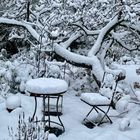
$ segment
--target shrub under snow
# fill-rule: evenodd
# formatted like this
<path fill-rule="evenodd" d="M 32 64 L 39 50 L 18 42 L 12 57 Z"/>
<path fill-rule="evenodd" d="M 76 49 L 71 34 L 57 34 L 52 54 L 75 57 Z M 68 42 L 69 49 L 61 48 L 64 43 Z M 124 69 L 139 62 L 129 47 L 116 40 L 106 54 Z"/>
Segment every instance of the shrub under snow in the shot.
<path fill-rule="evenodd" d="M 119 126 L 119 130 L 124 131 L 128 129 L 130 125 L 130 119 L 128 118 L 124 118 L 120 121 Z"/>
<path fill-rule="evenodd" d="M 21 106 L 21 100 L 18 96 L 14 95 L 10 96 L 9 96 L 6 101 L 6 108 L 9 110 L 13 110 Z"/>

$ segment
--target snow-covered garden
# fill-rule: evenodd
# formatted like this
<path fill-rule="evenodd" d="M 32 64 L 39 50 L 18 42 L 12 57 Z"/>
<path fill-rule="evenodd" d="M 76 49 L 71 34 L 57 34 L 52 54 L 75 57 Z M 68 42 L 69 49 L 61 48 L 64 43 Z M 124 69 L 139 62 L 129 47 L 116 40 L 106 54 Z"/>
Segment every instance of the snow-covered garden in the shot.
<path fill-rule="evenodd" d="M 99 126 L 95 126 L 95 127 L 91 129 L 85 126 L 82 122 L 86 114 L 87 114 L 91 107 L 84 103 L 80 100 L 80 96 L 76 96 L 77 93 L 70 84 L 68 91 L 64 94 L 63 105 L 63 114 L 61 117 L 65 127 L 65 132 L 57 138 L 53 133 L 48 135 L 49 140 L 75 140 L 77 139 L 82 140 L 87 139 L 85 140 L 90 140 L 94 138 L 96 140 L 103 140 L 101 139 L 109 140 L 107 139 L 116 140 L 122 140 L 120 139 L 129 140 L 139 140 L 140 135 L 139 131 L 140 125 L 140 89 L 138 88 L 133 89 L 134 91 L 129 87 L 135 82 L 140 81 L 140 75 L 136 74 L 136 69 L 138 69 L 140 65 L 133 65 L 130 64 L 126 65 L 119 65 L 126 70 L 126 75 L 125 84 L 123 88 L 124 91 L 118 89 L 119 93 L 124 95 L 116 104 L 116 109 L 110 108 L 109 115 L 113 122 L 112 124 L 108 123 L 105 123 Z M 34 98 L 24 94 L 18 92 L 15 94 L 10 93 L 6 96 L 2 95 L 0 101 L 0 117 L 1 115 L 0 124 L 1 124 L 0 131 L 1 139 L 9 140 L 13 138 L 14 140 L 18 139 L 18 130 L 19 130 L 18 126 L 19 114 L 22 118 L 23 112 L 25 116 L 24 120 L 27 124 L 29 123 L 28 119 L 32 116 L 34 109 Z M 38 100 L 39 103 L 37 111 L 37 116 L 40 120 L 42 116 L 42 110 L 41 112 L 42 104 L 42 100 Z M 90 119 L 93 120 L 97 119 L 97 113 L 94 111 Z M 78 80 L 76 85 L 83 83 Z M 10 112 L 8 112 L 7 108 L 13 110 Z M 101 90 L 105 93 L 106 91 Z M 106 107 L 103 109 L 106 110 Z M 128 84 L 126 87 L 126 83 Z"/>
<path fill-rule="evenodd" d="M 139 131 L 140 127 L 140 4 L 139 0 L 49 0 L 1 0 L 0 5 L 0 140 L 94 140 L 140 140 L 140 135 Z M 47 98 L 44 105 L 41 98 L 35 94 L 59 93 L 65 91 L 63 94 L 62 106 L 57 110 L 61 113 L 60 117 L 65 127 L 65 132 L 58 136 L 56 133 L 52 133 L 44 127 L 44 123 L 37 120 L 42 120 L 42 114 L 47 112 Z M 33 115 L 36 106 L 32 92 L 37 98 L 37 112 Z M 59 118 L 51 116 L 51 119 L 57 122 Z M 40 83 L 38 77 L 43 80 Z M 45 80 L 49 78 L 49 82 Z M 47 120 L 47 113 L 45 117 Z"/>

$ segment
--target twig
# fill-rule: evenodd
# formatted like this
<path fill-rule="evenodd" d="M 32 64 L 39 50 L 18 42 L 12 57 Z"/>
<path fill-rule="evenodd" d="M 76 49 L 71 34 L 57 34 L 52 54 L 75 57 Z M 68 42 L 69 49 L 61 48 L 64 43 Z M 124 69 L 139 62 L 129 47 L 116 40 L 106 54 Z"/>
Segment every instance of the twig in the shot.
<path fill-rule="evenodd" d="M 134 103 L 140 105 L 140 101 L 132 101 L 132 100 L 128 103 Z"/>
<path fill-rule="evenodd" d="M 136 98 L 137 98 L 137 94 L 136 96 L 135 92 L 132 87 L 130 83 L 130 87 L 132 91 Z"/>
<path fill-rule="evenodd" d="M 117 117 L 121 118 L 122 116 L 123 115 L 129 112 L 127 111 L 129 110 L 122 112 L 120 114 L 113 116 L 108 116 L 111 117 Z"/>

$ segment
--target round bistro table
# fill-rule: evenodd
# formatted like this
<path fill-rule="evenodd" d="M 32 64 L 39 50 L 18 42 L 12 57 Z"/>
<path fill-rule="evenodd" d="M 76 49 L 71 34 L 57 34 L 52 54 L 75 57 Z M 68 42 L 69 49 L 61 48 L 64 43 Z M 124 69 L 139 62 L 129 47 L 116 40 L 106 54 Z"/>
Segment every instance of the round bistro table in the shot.
<path fill-rule="evenodd" d="M 60 98 L 63 98 L 63 94 L 67 91 L 68 87 L 68 85 L 66 81 L 60 79 L 50 78 L 38 78 L 36 79 L 32 79 L 28 81 L 27 80 L 26 87 L 26 91 L 27 91 L 32 95 L 30 96 L 34 96 L 35 102 L 35 107 L 33 115 L 31 120 L 33 121 L 36 113 L 37 107 L 37 98 L 40 97 L 42 98 L 43 104 L 43 114 L 42 121 L 44 125 L 44 128 L 48 127 L 47 128 L 47 130 L 49 130 L 53 127 L 51 127 L 51 123 L 57 124 L 58 125 L 62 127 L 62 130 L 64 133 L 65 129 L 65 128 L 60 118 L 59 109 L 59 102 Z M 56 117 L 58 117 L 59 122 L 53 121 L 51 121 L 50 104 L 50 99 L 52 98 L 56 98 Z M 46 103 L 45 105 L 45 100 L 47 100 L 47 113 L 48 119 L 45 119 L 46 109 L 45 111 Z M 46 122 L 48 122 L 48 126 L 46 126 Z"/>

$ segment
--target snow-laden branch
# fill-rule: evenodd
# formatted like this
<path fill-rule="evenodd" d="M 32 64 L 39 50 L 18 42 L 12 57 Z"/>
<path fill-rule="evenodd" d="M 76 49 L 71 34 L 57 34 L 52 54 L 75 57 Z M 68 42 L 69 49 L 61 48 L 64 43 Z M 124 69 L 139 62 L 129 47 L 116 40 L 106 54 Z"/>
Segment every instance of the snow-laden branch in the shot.
<path fill-rule="evenodd" d="M 132 48 L 129 46 L 123 41 L 122 40 L 118 33 L 112 32 L 111 33 L 111 34 L 114 39 L 120 46 L 129 51 L 132 51 L 139 50 L 139 46 L 138 46 L 134 48 Z"/>
<path fill-rule="evenodd" d="M 104 63 L 107 50 L 111 47 L 114 41 L 113 39 L 110 39 L 109 42 L 105 43 L 102 50 L 100 57 L 100 61 L 102 65 L 102 66 L 105 70 L 105 63 Z"/>
<path fill-rule="evenodd" d="M 73 23 L 69 25 L 80 27 L 79 28 L 84 31 L 86 35 L 98 35 L 100 32 L 100 30 L 89 30 L 85 27 L 79 23 Z"/>
<path fill-rule="evenodd" d="M 54 61 L 56 62 L 52 61 L 45 60 L 45 63 L 48 65 L 53 65 L 62 66 L 66 65 L 66 61 L 62 62 L 60 62 Z"/>
<path fill-rule="evenodd" d="M 39 14 L 36 14 L 38 18 L 41 14 L 47 13 L 45 12 L 49 12 L 54 8 L 61 8 L 62 6 L 62 4 L 60 3 L 56 3 L 55 1 L 51 1 L 54 3 L 50 4 L 52 6 L 44 7 L 44 5 L 38 13 Z M 39 7 L 38 11 L 40 9 Z"/>
<path fill-rule="evenodd" d="M 122 22 L 121 25 L 124 26 L 125 26 L 134 30 L 140 32 L 140 22 L 136 24 L 133 25 L 126 22 Z"/>
<path fill-rule="evenodd" d="M 71 52 L 64 47 L 61 46 L 65 46 L 63 44 L 59 45 L 61 44 L 56 44 L 55 42 L 54 46 L 54 50 L 56 53 L 57 54 L 64 58 L 68 61 L 76 63 L 81 64 L 91 65 L 92 67 L 92 71 L 94 75 L 96 75 L 97 80 L 100 81 L 101 81 L 104 73 L 104 71 L 100 63 L 99 59 L 95 56 L 89 57 L 81 55 Z"/>
<path fill-rule="evenodd" d="M 115 41 L 116 40 L 118 44 L 119 42 L 119 45 L 128 50 L 127 46 L 126 45 L 121 39 L 119 36 L 118 36 L 113 32 L 111 32 L 111 34 Z"/>
<path fill-rule="evenodd" d="M 87 65 L 92 66 L 92 71 L 96 78 L 98 82 L 101 81 L 104 73 L 104 71 L 100 62 L 98 58 L 96 58 L 98 57 L 94 55 L 91 57 L 89 57 L 81 55 L 71 52 L 70 51 L 66 49 L 72 42 L 81 36 L 81 34 L 79 33 L 75 33 L 73 34 L 72 34 L 70 38 L 66 41 L 60 44 L 55 43 L 54 45 L 54 49 L 55 53 L 66 59 L 68 61 L 75 62 L 73 63 L 83 64 Z M 32 26 L 27 24 L 27 23 L 15 20 L 14 19 L 0 18 L 0 24 L 7 24 L 11 25 L 20 26 L 26 28 L 36 40 L 41 41 L 39 40 L 40 36 L 33 28 Z"/>
<path fill-rule="evenodd" d="M 94 45 L 91 49 L 88 54 L 88 56 L 92 56 L 96 54 L 99 50 L 106 35 L 109 31 L 111 31 L 112 28 L 117 24 L 118 24 L 119 21 L 118 16 L 118 15 L 114 17 L 106 26 L 101 29 L 100 34 L 99 34 L 97 39 Z"/>
<path fill-rule="evenodd" d="M 13 19 L 11 19 L 0 17 L 0 24 L 6 24 L 10 25 L 21 26 L 27 29 L 30 33 L 36 40 L 40 42 L 40 35 L 34 30 L 32 26 L 24 22 L 15 20 Z"/>
<path fill-rule="evenodd" d="M 68 48 L 72 42 L 82 36 L 81 35 L 78 31 L 78 33 L 73 33 L 70 37 L 69 39 L 62 43 L 61 44 L 64 48 Z"/>

